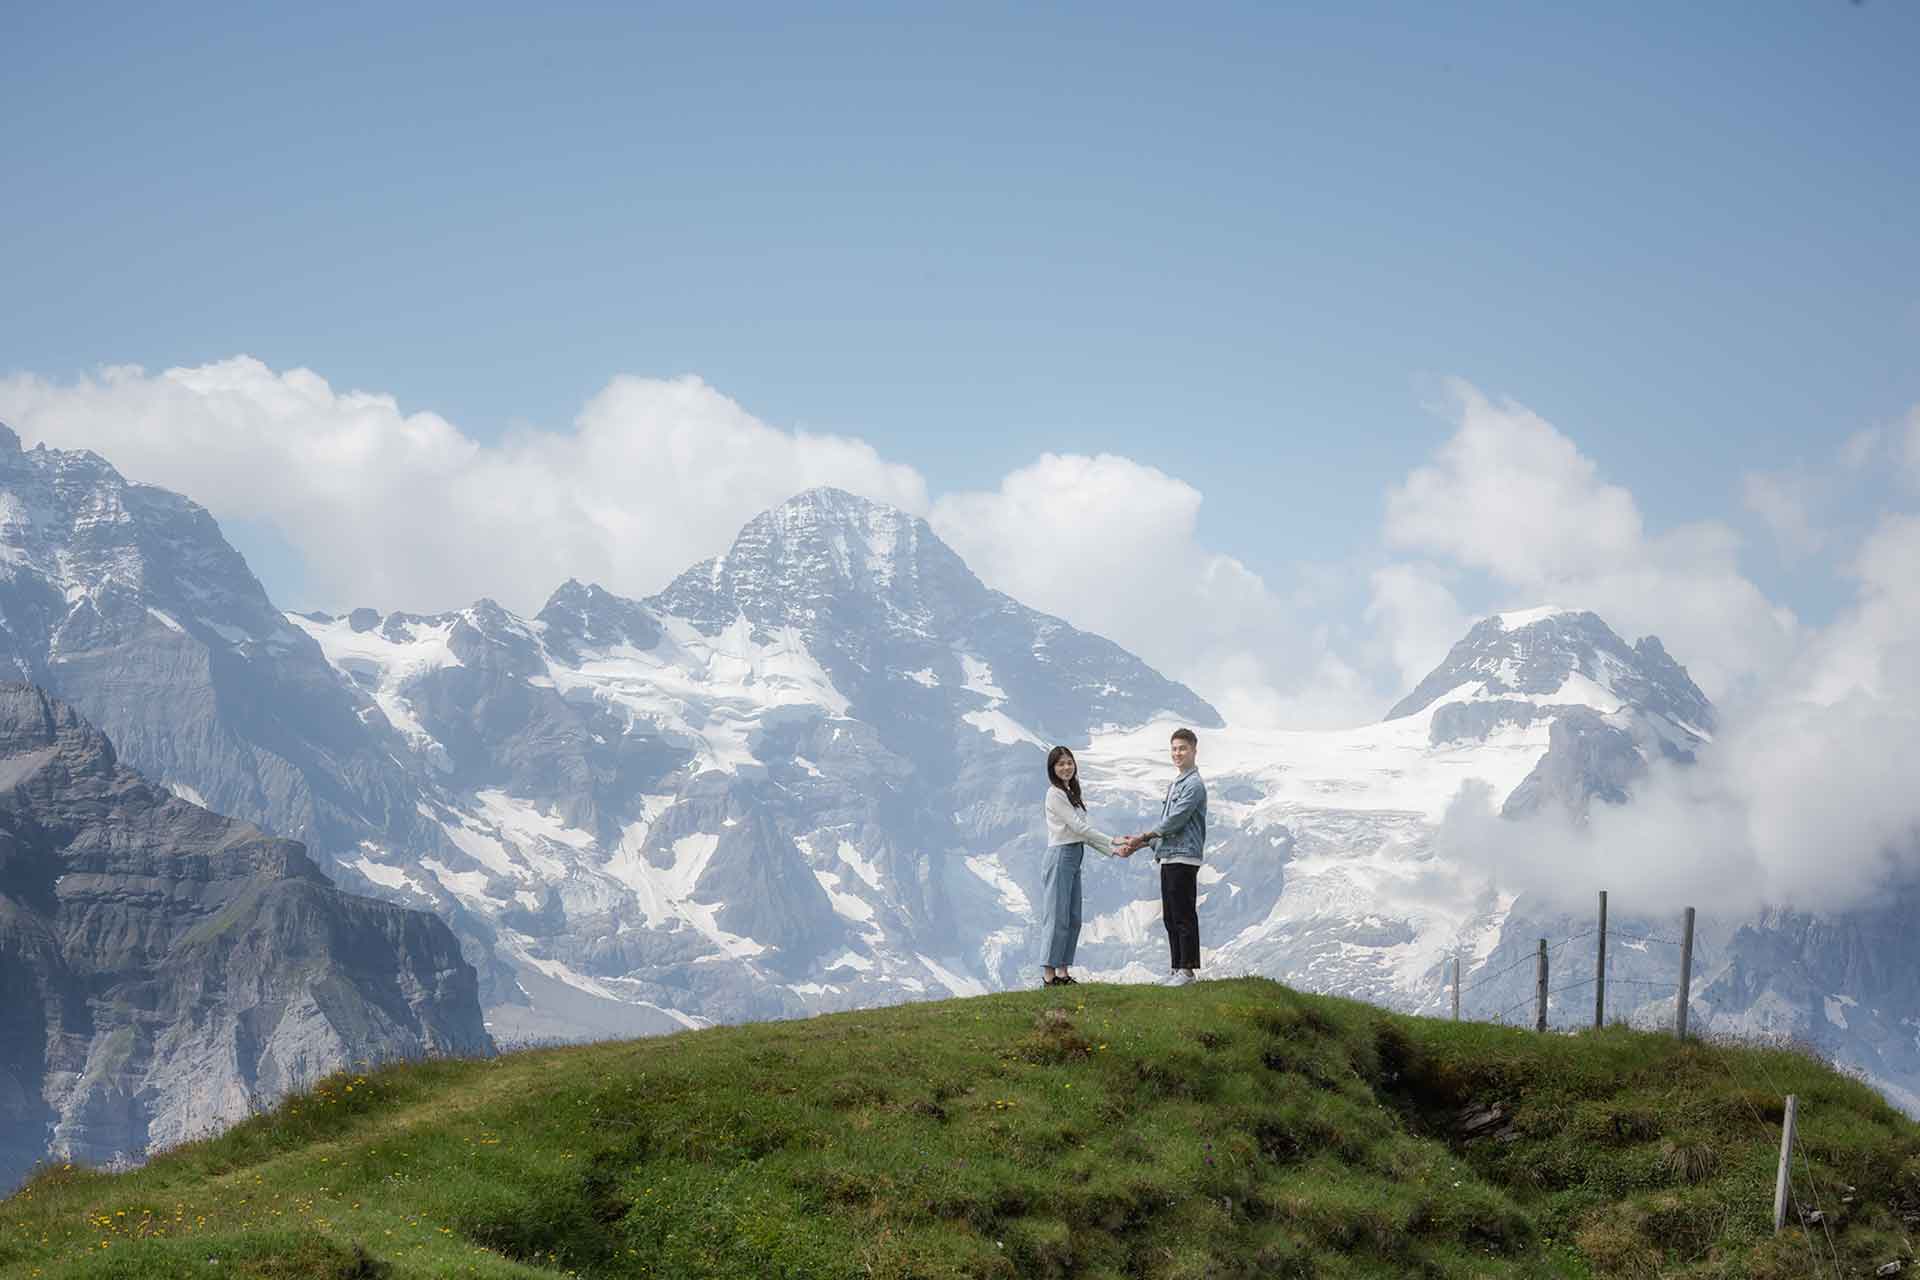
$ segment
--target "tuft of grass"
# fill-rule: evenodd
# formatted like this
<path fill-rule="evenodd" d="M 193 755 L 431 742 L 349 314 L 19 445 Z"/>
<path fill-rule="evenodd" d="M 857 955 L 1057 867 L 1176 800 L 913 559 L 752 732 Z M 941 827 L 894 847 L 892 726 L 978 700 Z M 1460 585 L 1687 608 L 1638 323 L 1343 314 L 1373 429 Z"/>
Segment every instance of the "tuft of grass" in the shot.
<path fill-rule="evenodd" d="M 352 1277 L 957 1277 L 1760 1276 L 1805 1274 L 1809 1248 L 1829 1249 L 1823 1228 L 1771 1236 L 1773 1164 L 1784 1093 L 1795 1092 L 1810 1174 L 1795 1191 L 1826 1210 L 1840 1269 L 1854 1272 L 1899 1255 L 1920 1201 L 1920 1132 L 1858 1083 L 1792 1051 L 1689 1042 L 1618 1028 L 1567 1036 L 1399 1017 L 1356 1002 L 1304 995 L 1263 979 L 1235 979 L 1177 990 L 1092 984 L 690 1033 L 646 1041 L 538 1049 L 486 1061 L 409 1063 L 333 1077 L 265 1114 L 122 1175 L 50 1167 L 0 1206 L 0 1274 L 27 1278 L 229 1276 L 330 1280 Z"/>
<path fill-rule="evenodd" d="M 1709 1179 L 1718 1166 L 1719 1156 L 1714 1146 L 1705 1141 L 1665 1142 L 1661 1149 L 1663 1169 L 1676 1181 L 1690 1185 L 1698 1184 Z"/>

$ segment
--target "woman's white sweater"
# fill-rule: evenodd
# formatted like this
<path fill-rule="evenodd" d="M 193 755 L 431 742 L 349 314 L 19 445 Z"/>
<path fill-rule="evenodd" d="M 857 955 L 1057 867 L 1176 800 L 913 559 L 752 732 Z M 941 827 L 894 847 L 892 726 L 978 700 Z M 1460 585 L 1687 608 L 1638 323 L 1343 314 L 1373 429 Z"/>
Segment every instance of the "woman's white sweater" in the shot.
<path fill-rule="evenodd" d="M 1085 842 L 1103 853 L 1112 853 L 1113 838 L 1093 828 L 1085 812 L 1074 807 L 1061 787 L 1048 785 L 1045 803 L 1048 846 Z"/>

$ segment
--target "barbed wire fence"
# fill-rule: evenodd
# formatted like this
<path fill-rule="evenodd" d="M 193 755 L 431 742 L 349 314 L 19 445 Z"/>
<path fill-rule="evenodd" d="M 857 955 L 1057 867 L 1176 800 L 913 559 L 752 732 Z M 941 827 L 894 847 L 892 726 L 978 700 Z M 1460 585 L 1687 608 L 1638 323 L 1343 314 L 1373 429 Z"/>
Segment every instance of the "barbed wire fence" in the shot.
<path fill-rule="evenodd" d="M 1589 987 L 1594 990 L 1594 1026 L 1603 1026 L 1612 1012 L 1620 1012 L 1616 988 L 1631 988 L 1643 996 L 1632 1007 L 1643 1008 L 1653 1000 L 1670 996 L 1674 1003 L 1675 1034 L 1685 1037 L 1696 917 L 1693 907 L 1685 908 L 1683 925 L 1677 937 L 1607 928 L 1607 893 L 1600 892 L 1597 923 L 1554 941 L 1542 938 L 1534 952 L 1520 956 L 1492 970 L 1473 974 L 1471 981 L 1463 981 L 1463 964 L 1454 957 L 1449 976 L 1454 1020 L 1461 1018 L 1461 998 L 1481 988 L 1495 984 L 1528 965 L 1535 969 L 1535 981 L 1530 994 L 1480 1020 L 1510 1025 L 1531 1006 L 1533 1027 L 1548 1030 L 1554 1013 L 1566 1007 L 1555 999 Z M 1679 973 L 1676 979 L 1659 979 L 1614 972 L 1609 955 L 1609 944 L 1628 944 L 1643 953 L 1652 946 L 1676 947 Z M 1591 971 L 1554 983 L 1573 943 L 1595 939 Z"/>
<path fill-rule="evenodd" d="M 1587 1021 L 1583 1016 L 1575 1027 L 1550 1025 L 1556 997 L 1592 988 L 1594 995 L 1592 1027 L 1605 1027 L 1610 1014 L 1672 998 L 1672 1032 L 1723 1069 L 1759 1130 L 1774 1127 L 1753 1100 L 1756 1091 L 1743 1079 L 1727 1043 L 1689 1035 L 1689 1008 L 1692 984 L 1696 910 L 1686 906 L 1677 937 L 1608 929 L 1608 893 L 1600 890 L 1596 924 L 1551 942 L 1542 937 L 1533 951 L 1462 983 L 1462 961 L 1454 956 L 1450 971 L 1451 1018 L 1461 1020 L 1461 997 L 1497 983 L 1530 964 L 1534 970 L 1533 989 L 1525 997 L 1486 1016 L 1471 1019 L 1505 1025 L 1531 1026 L 1536 1032 L 1576 1030 Z M 1783 1093 L 1761 1054 L 1749 1058 L 1765 1079 L 1765 1095 L 1782 1098 L 1781 1146 L 1774 1204 L 1774 1233 L 1782 1231 L 1790 1208 L 1796 1214 L 1807 1248 L 1811 1276 L 1841 1275 L 1845 1270 L 1831 1231 L 1831 1208 L 1837 1209 L 1841 1200 L 1830 1195 L 1823 1204 L 1819 1180 L 1799 1134 L 1796 1096 Z M 1655 945 L 1676 948 L 1673 978 L 1641 977 L 1611 972 L 1608 943 L 1630 944 L 1643 955 Z M 1568 947 L 1593 938 L 1592 973 L 1553 984 L 1556 967 L 1569 956 Z M 1644 998 L 1630 1003 L 1617 999 L 1620 987 L 1643 993 Z M 1531 1012 L 1530 1020 L 1513 1021 Z"/>

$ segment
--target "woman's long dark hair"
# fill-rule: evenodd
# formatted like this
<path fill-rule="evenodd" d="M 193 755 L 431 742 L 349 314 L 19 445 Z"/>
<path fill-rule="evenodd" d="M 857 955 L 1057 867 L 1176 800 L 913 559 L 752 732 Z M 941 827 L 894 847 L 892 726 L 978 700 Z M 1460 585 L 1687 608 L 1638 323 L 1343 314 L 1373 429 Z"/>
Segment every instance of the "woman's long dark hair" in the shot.
<path fill-rule="evenodd" d="M 1049 784 L 1062 790 L 1075 808 L 1085 811 L 1086 807 L 1082 797 L 1076 759 L 1070 749 L 1063 745 L 1054 747 L 1047 756 L 1046 769 Z M 1075 759 L 1075 771 L 1072 779 L 1064 784 L 1059 781 L 1054 770 L 1056 763 L 1063 758 Z"/>

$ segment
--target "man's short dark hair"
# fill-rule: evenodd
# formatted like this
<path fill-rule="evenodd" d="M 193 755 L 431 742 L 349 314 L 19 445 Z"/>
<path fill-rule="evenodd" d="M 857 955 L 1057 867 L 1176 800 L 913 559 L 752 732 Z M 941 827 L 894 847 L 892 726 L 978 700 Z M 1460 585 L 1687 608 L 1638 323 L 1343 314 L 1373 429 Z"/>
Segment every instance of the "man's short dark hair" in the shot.
<path fill-rule="evenodd" d="M 1182 727 L 1174 730 L 1170 736 L 1170 740 L 1183 740 L 1197 750 L 1197 735 L 1189 728 Z"/>

